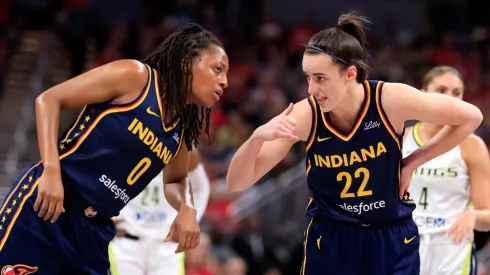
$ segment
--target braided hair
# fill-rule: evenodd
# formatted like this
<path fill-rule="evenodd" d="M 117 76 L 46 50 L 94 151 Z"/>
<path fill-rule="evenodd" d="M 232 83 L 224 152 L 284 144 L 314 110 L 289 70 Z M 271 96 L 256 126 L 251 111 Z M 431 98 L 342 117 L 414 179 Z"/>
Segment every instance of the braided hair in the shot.
<path fill-rule="evenodd" d="M 199 56 L 202 51 L 206 49 L 212 44 L 223 48 L 222 43 L 211 33 L 197 24 L 191 23 L 181 27 L 171 34 L 151 53 L 142 61 L 158 71 L 159 79 L 158 83 L 163 105 L 164 113 L 162 119 L 164 123 L 166 118 L 170 117 L 175 118 L 179 118 L 184 128 L 184 133 L 185 143 L 190 151 L 199 143 L 200 130 L 202 129 L 204 118 L 206 121 L 205 132 L 210 139 L 209 131 L 211 108 L 199 107 L 195 104 L 188 104 L 191 93 L 193 77 L 192 72 L 192 63 L 195 57 Z"/>

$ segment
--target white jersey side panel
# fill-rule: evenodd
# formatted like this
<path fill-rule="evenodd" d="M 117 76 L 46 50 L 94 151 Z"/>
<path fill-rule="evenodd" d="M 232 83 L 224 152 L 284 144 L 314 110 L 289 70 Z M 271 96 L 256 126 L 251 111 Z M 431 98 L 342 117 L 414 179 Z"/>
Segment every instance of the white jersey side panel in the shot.
<path fill-rule="evenodd" d="M 427 234 L 442 233 L 450 227 L 462 213 L 469 208 L 470 200 L 470 187 L 467 166 L 462 158 L 459 145 L 450 151 L 424 164 L 415 170 L 412 179 L 409 190 L 412 199 L 418 204 L 413 214 L 413 218 L 418 227 L 420 234 Z M 403 157 L 407 156 L 420 147 L 421 141 L 418 135 L 418 128 L 419 124 L 416 124 L 405 140 L 403 146 Z"/>
<path fill-rule="evenodd" d="M 162 173 L 156 176 L 145 189 L 136 197 L 127 204 L 120 213 L 119 218 L 123 218 L 122 226 L 129 234 L 163 240 L 167 235 L 171 225 L 177 214 L 177 212 L 167 201 L 164 195 Z"/>

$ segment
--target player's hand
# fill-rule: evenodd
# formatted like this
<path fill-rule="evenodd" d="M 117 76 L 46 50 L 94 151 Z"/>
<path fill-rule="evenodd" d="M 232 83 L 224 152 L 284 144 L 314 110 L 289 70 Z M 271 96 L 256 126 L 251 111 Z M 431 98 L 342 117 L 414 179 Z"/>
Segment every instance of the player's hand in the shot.
<path fill-rule="evenodd" d="M 402 160 L 402 165 L 400 177 L 400 181 L 399 196 L 401 200 L 402 200 L 405 193 L 407 193 L 411 182 L 414 170 L 414 168 L 410 167 L 412 166 L 405 163 L 405 159 Z"/>
<path fill-rule="evenodd" d="M 183 207 L 179 212 L 174 221 L 167 236 L 164 241 L 166 242 L 173 241 L 178 241 L 179 244 L 175 252 L 176 253 L 184 252 L 190 249 L 194 249 L 199 244 L 200 240 L 200 230 L 199 225 L 197 219 L 197 213 L 195 208 L 191 207 Z"/>
<path fill-rule="evenodd" d="M 294 106 L 291 102 L 290 105 L 279 115 L 275 117 L 265 124 L 256 129 L 254 133 L 254 137 L 264 141 L 270 141 L 281 138 L 286 138 L 291 139 L 297 141 L 298 137 L 294 135 L 295 127 L 297 123 L 295 119 L 287 116 L 292 112 Z"/>
<path fill-rule="evenodd" d="M 115 237 L 122 237 L 126 234 L 126 230 L 125 229 L 122 225 L 122 222 L 125 220 L 121 218 L 118 218 L 113 220 L 116 228 L 116 232 Z"/>
<path fill-rule="evenodd" d="M 446 236 L 451 236 L 454 244 L 459 245 L 464 240 L 469 241 L 467 242 L 472 242 L 473 238 L 473 234 L 475 226 L 476 220 L 476 216 L 475 212 L 469 210 L 464 212 L 446 232 Z"/>
<path fill-rule="evenodd" d="M 38 186 L 38 191 L 37 198 L 34 205 L 34 211 L 38 212 L 38 216 L 45 220 L 49 220 L 53 223 L 57 220 L 62 212 L 65 212 L 63 205 L 64 197 L 64 190 L 61 178 L 60 172 L 53 171 L 49 171 L 45 169 L 40 179 Z"/>

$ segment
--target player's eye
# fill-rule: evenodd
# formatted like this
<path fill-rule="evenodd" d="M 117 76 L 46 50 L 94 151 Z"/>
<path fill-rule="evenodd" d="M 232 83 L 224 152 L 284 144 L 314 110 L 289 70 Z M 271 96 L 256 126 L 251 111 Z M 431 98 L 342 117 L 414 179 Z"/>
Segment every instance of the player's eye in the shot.
<path fill-rule="evenodd" d="M 217 66 L 216 68 L 215 66 L 215 70 L 217 73 L 221 73 L 222 71 L 222 67 L 221 66 Z"/>
<path fill-rule="evenodd" d="M 322 82 L 326 79 L 325 78 L 321 76 L 317 76 L 316 79 L 317 82 Z"/>

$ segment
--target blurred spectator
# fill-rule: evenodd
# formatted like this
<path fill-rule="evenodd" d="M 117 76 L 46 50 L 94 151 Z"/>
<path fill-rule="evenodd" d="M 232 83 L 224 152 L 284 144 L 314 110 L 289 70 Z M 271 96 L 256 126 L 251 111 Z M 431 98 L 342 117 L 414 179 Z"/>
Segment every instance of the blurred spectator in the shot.
<path fill-rule="evenodd" d="M 218 267 L 217 264 L 217 260 L 211 252 L 211 241 L 208 235 L 202 232 L 200 239 L 200 244 L 196 249 L 186 252 L 185 259 L 185 270 L 186 275 L 216 275 Z"/>
<path fill-rule="evenodd" d="M 244 220 L 244 224 L 241 230 L 234 237 L 231 242 L 232 247 L 236 253 L 245 259 L 248 267 L 247 275 L 262 274 L 268 270 L 271 264 L 275 261 L 271 247 L 265 243 L 263 234 L 260 231 L 259 217 L 255 216 L 250 216 Z"/>
<path fill-rule="evenodd" d="M 224 262 L 219 269 L 218 273 L 216 274 L 221 275 L 246 275 L 247 273 L 247 266 L 245 262 L 242 258 L 238 257 L 231 257 Z"/>

